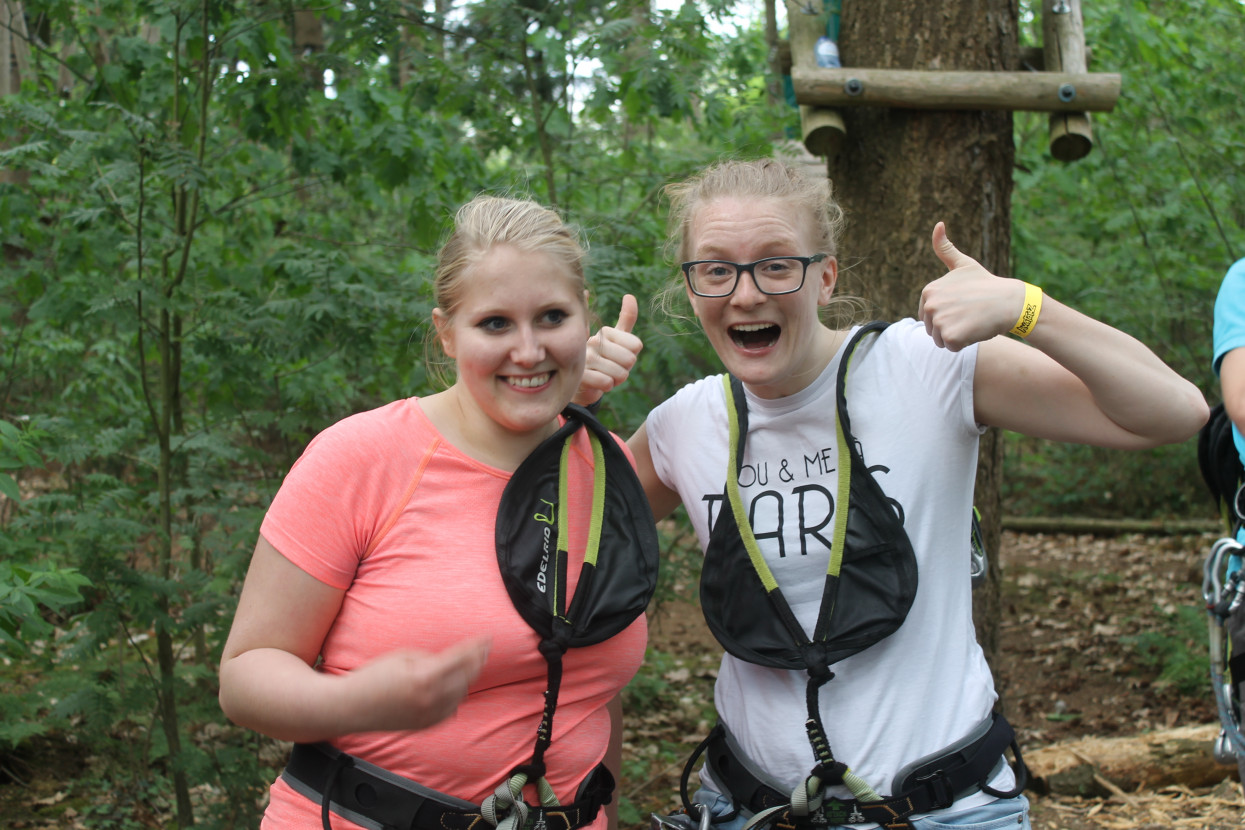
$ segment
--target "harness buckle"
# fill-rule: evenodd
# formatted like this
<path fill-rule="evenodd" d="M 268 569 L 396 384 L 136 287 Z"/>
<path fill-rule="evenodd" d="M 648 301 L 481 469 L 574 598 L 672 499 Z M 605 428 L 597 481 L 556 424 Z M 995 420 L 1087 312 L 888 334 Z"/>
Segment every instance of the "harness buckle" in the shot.
<path fill-rule="evenodd" d="M 933 809 L 945 809 L 951 806 L 955 800 L 955 793 L 945 773 L 940 770 L 925 778 L 918 779 L 917 783 L 928 791 L 933 801 Z"/>

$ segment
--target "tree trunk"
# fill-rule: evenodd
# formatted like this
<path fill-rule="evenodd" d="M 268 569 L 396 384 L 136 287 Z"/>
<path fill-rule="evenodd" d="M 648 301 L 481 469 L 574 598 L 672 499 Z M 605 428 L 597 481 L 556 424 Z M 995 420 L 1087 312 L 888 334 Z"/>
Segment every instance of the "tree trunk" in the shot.
<path fill-rule="evenodd" d="M 828 164 L 837 195 L 847 212 L 848 223 L 840 253 L 840 291 L 867 299 L 872 316 L 892 320 L 915 315 L 922 286 L 946 272 L 932 251 L 930 236 L 936 221 L 945 221 L 950 240 L 996 275 L 1010 274 L 1010 206 L 1014 153 L 1010 111 L 949 111 L 852 107 L 843 109 L 847 137 L 839 154 Z M 902 0 L 873 0 L 867 3 L 843 3 L 839 47 L 843 66 L 922 70 L 1007 71 L 1018 62 L 1017 9 L 1014 0 L 967 0 L 952 4 L 916 4 Z M 996 648 L 999 598 L 998 557 L 1000 534 L 998 483 L 1001 477 L 1002 456 L 999 438 L 992 429 L 982 441 L 976 495 L 991 561 L 990 579 L 977 592 L 975 617 L 988 659 Z"/>
<path fill-rule="evenodd" d="M 317 56 L 325 50 L 325 43 L 323 25 L 316 10 L 295 10 L 293 14 L 292 37 L 295 54 L 303 63 L 304 77 L 310 85 L 319 90 L 324 90 L 324 74 L 319 65 Z"/>

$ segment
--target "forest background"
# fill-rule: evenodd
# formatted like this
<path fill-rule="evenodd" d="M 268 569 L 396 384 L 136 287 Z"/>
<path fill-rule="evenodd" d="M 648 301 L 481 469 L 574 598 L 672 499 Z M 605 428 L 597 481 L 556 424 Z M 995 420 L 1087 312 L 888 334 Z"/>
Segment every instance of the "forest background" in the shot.
<path fill-rule="evenodd" d="M 0 1 L 0 35 L 15 60 L 0 70 L 0 776 L 20 780 L 22 758 L 56 735 L 96 760 L 67 801 L 87 827 L 250 826 L 278 764 L 257 736 L 228 726 L 215 703 L 215 667 L 265 504 L 310 437 L 346 414 L 435 388 L 424 362 L 433 256 L 455 206 L 481 191 L 526 195 L 556 206 L 591 239 L 593 307 L 611 322 L 624 292 L 650 298 L 678 275 L 664 256 L 663 186 L 724 155 L 772 155 L 799 134 L 798 114 L 771 73 L 761 7 L 719 0 L 669 6 L 589 0 L 321 2 L 308 11 L 283 2 Z M 1237 57 L 1245 37 L 1245 6 L 1238 0 L 1114 0 L 1084 6 L 1091 71 L 1121 72 L 1125 84 L 1115 111 L 1094 116 L 1095 150 L 1071 165 L 1049 157 L 1046 115 L 1017 112 L 1012 273 L 1139 338 L 1217 401 L 1209 362 L 1212 300 L 1224 271 L 1245 252 L 1245 105 Z M 1214 516 L 1198 475 L 1193 443 L 1140 454 L 1038 444 L 1006 436 L 1005 513 L 1169 519 Z M 628 386 L 608 396 L 603 418 L 625 436 L 664 395 L 717 364 L 688 322 L 654 316 L 645 305 L 638 328 L 647 349 Z M 664 535 L 671 552 L 662 590 L 682 579 L 678 526 Z M 1024 42 L 1041 43 L 1033 7 L 1019 3 Z M 843 268 L 853 267 L 850 227 L 843 245 Z M 936 215 L 910 237 L 926 245 Z M 928 279 L 942 272 L 931 251 Z"/>

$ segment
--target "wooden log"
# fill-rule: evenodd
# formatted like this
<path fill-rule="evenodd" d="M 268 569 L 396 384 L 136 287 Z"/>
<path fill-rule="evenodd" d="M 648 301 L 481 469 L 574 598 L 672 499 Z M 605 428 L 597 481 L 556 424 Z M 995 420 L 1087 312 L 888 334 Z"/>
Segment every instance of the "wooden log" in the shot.
<path fill-rule="evenodd" d="M 845 126 L 841 114 L 830 108 L 799 102 L 802 139 L 807 150 L 815 156 L 831 158 L 837 155 L 846 134 Z M 805 8 L 821 9 L 821 3 L 812 4 L 787 0 L 787 11 L 792 69 L 818 69 L 815 57 L 815 46 L 818 38 L 825 34 L 825 14 L 809 14 Z"/>
<path fill-rule="evenodd" d="M 792 81 L 797 103 L 834 107 L 853 106 L 875 106 L 920 109 L 957 110 L 1013 110 L 1061 112 L 1106 111 L 1112 110 L 1120 94 L 1121 76 L 1115 73 L 1091 73 L 931 71 L 851 68 L 802 68 L 797 62 L 792 71 Z"/>
<path fill-rule="evenodd" d="M 1080 0 L 1043 0 L 1042 12 L 1045 68 L 1049 72 L 1079 74 L 1088 72 Z M 1074 161 L 1084 157 L 1093 149 L 1092 130 L 1088 111 L 1058 112 L 1050 114 L 1050 150 L 1052 157 L 1062 161 Z"/>
<path fill-rule="evenodd" d="M 1020 64 L 1017 69 L 1023 71 L 1034 71 L 1041 72 L 1045 70 L 1045 58 L 1043 46 L 1022 46 L 1020 50 Z M 792 64 L 790 42 L 784 39 L 777 41 L 774 48 L 779 73 L 785 75 L 790 75 Z M 1092 49 L 1086 44 L 1085 49 L 1085 58 L 1087 64 L 1092 62 Z"/>
<path fill-rule="evenodd" d="M 1151 535 L 1189 535 L 1222 532 L 1224 528 L 1221 521 L 1210 519 L 1175 520 L 1109 519 L 1078 517 L 1006 517 L 1002 518 L 1004 529 L 1024 533 L 1044 533 L 1087 534 L 1103 536 L 1112 536 L 1136 533 Z"/>
<path fill-rule="evenodd" d="M 1237 775 L 1234 767 L 1221 765 L 1214 760 L 1212 749 L 1220 728 L 1216 723 L 1179 727 L 1131 736 L 1109 738 L 1089 737 L 1025 752 L 1024 758 L 1032 777 L 1030 788 L 1039 793 L 1093 797 L 1182 784 L 1191 788 L 1212 786 Z"/>

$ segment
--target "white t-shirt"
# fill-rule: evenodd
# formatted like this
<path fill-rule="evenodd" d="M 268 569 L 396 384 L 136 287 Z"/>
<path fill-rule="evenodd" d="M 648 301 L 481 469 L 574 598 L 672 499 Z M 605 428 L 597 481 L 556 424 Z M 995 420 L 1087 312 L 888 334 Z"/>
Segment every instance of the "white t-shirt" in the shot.
<path fill-rule="evenodd" d="M 881 794 L 893 794 L 893 777 L 906 764 L 958 742 L 989 715 L 998 695 L 973 628 L 969 545 L 978 441 L 984 428 L 975 423 L 973 403 L 974 346 L 955 353 L 937 347 L 919 322 L 907 318 L 862 341 L 853 356 L 845 392 L 852 430 L 867 466 L 900 513 L 918 562 L 918 592 L 904 624 L 890 637 L 831 666 L 836 676 L 820 690 L 820 711 L 833 754 Z M 801 392 L 774 401 L 747 395 L 749 428 L 739 481 L 742 499 L 764 557 L 798 620 L 810 635 L 815 625 L 827 569 L 836 483 L 835 386 L 842 349 L 820 376 Z M 728 454 L 727 408 L 720 375 L 691 383 L 651 413 L 645 426 L 658 477 L 681 497 L 704 549 L 722 504 Z M 759 667 L 725 654 L 715 689 L 716 709 L 752 763 L 792 789 L 809 774 L 815 763 L 804 726 L 807 673 Z M 956 810 L 994 800 L 981 792 L 957 801 Z M 1011 771 L 1005 769 L 993 783 L 996 789 L 1010 789 Z M 830 789 L 831 794 L 851 798 L 844 787 Z"/>

